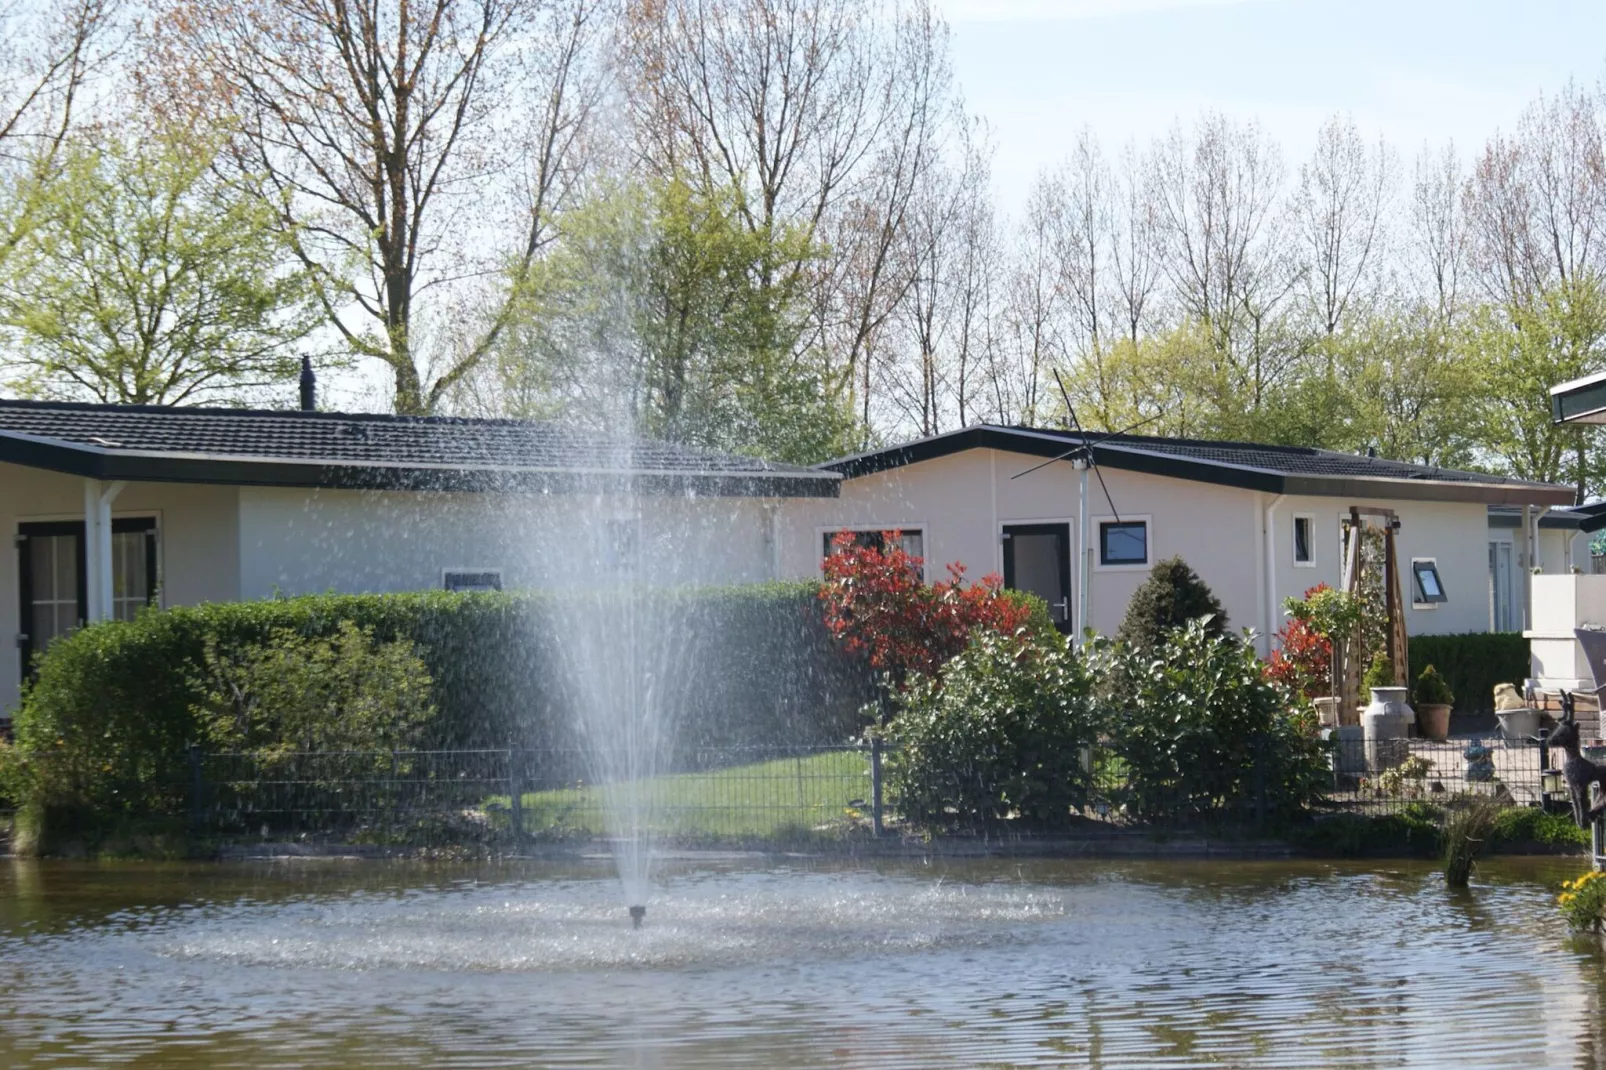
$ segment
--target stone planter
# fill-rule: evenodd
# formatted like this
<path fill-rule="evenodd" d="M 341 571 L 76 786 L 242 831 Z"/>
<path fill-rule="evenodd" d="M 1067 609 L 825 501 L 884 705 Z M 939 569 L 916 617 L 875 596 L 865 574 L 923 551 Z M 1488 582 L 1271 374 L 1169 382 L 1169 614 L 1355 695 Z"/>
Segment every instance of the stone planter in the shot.
<path fill-rule="evenodd" d="M 1339 699 L 1332 697 L 1322 697 L 1313 700 L 1313 705 L 1317 713 L 1319 725 L 1324 728 L 1339 726 Z"/>
<path fill-rule="evenodd" d="M 1416 721 L 1419 735 L 1430 740 L 1443 741 L 1448 738 L 1451 711 L 1452 707 L 1448 704 L 1419 704 L 1416 708 Z"/>
<path fill-rule="evenodd" d="M 1540 717 L 1538 709 L 1528 708 L 1497 711 L 1502 737 L 1509 741 L 1524 741 L 1538 733 Z"/>
<path fill-rule="evenodd" d="M 1374 774 L 1402 763 L 1408 755 L 1407 737 L 1414 713 L 1406 700 L 1408 689 L 1403 687 L 1370 688 L 1372 702 L 1365 708 L 1361 718 L 1368 770 Z"/>

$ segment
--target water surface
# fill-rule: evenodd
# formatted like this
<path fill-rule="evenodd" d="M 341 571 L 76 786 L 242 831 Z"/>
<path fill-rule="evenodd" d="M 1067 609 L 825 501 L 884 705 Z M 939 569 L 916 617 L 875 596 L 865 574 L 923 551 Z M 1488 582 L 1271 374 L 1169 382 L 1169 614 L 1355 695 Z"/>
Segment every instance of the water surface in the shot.
<path fill-rule="evenodd" d="M 1417 863 L 985 861 L 880 864 L 702 857 L 665 866 L 644 930 L 631 932 L 611 867 L 586 862 L 437 865 L 305 861 L 227 866 L 0 862 L 0 1067 L 971 1067 L 1297 1067 L 1590 1066 L 1606 1061 L 1603 958 L 1594 944 L 1570 940 L 1552 905 L 1555 885 L 1581 869 L 1578 860 L 1498 860 L 1485 865 L 1469 893 L 1450 893 L 1433 867 Z"/>

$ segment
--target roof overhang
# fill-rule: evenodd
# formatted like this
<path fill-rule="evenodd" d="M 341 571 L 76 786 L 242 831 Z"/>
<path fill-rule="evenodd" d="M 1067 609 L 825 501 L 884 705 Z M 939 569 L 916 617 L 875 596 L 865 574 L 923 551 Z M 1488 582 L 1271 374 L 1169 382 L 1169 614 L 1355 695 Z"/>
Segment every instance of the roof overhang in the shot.
<path fill-rule="evenodd" d="M 1476 502 L 1487 504 L 1571 506 L 1575 499 L 1573 489 L 1551 484 L 1510 481 L 1478 481 L 1297 474 L 1149 450 L 1127 443 L 1101 442 L 1091 447 L 1096 463 L 1104 467 L 1277 494 L 1371 499 Z M 1045 458 L 1063 456 L 1076 447 L 1059 434 L 982 425 L 939 435 L 898 446 L 840 459 L 821 466 L 851 479 L 972 449 L 992 449 Z"/>
<path fill-rule="evenodd" d="M 1557 423 L 1584 423 L 1599 424 L 1606 423 L 1606 373 L 1601 373 L 1553 386 L 1550 391 L 1553 420 Z"/>
<path fill-rule="evenodd" d="M 823 470 L 769 471 L 623 470 L 487 465 L 436 465 L 299 461 L 259 456 L 110 448 L 0 429 L 0 461 L 101 480 L 227 485 L 379 490 L 494 493 L 591 492 L 722 497 L 837 497 L 842 476 Z"/>

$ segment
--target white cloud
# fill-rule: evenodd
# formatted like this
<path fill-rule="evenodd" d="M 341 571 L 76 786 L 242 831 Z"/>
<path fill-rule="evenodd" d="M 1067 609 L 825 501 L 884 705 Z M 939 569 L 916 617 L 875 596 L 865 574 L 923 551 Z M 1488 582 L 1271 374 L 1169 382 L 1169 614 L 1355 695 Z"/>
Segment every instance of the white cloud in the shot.
<path fill-rule="evenodd" d="M 1112 19 L 1130 16 L 1155 14 L 1178 10 L 1239 5 L 1254 0 L 939 0 L 939 7 L 951 22 L 1072 21 L 1092 19 Z"/>

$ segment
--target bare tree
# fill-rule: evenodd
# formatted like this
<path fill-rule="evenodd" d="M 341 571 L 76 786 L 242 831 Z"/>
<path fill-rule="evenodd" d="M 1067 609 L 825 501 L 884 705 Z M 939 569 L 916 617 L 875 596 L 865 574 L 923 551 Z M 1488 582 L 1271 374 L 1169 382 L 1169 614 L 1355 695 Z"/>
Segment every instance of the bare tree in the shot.
<path fill-rule="evenodd" d="M 1411 194 L 1411 232 L 1419 272 L 1425 275 L 1425 289 L 1443 323 L 1454 319 L 1461 302 L 1467 251 L 1466 221 L 1462 205 L 1463 178 L 1459 158 L 1452 143 L 1435 153 L 1425 146 L 1417 158 Z"/>
<path fill-rule="evenodd" d="M 1300 170 L 1299 183 L 1293 199 L 1294 226 L 1303 247 L 1302 293 L 1310 315 L 1322 333 L 1333 335 L 1343 323 L 1378 265 L 1386 204 L 1398 178 L 1393 153 L 1381 142 L 1369 152 L 1352 120 L 1334 117 L 1323 124 L 1313 156 Z"/>
<path fill-rule="evenodd" d="M 472 301 L 464 291 L 487 286 L 508 298 L 549 236 L 554 203 L 569 176 L 570 154 L 589 108 L 586 56 L 600 23 L 600 0 L 385 0 L 356 5 L 340 0 L 285 0 L 272 4 L 224 5 L 200 0 L 165 0 L 152 44 L 164 106 L 216 108 L 237 127 L 233 158 L 240 173 L 259 180 L 263 196 L 280 206 L 299 255 L 318 280 L 327 320 L 355 353 L 382 360 L 392 372 L 397 412 L 428 412 L 483 358 L 506 322 L 505 307 L 493 312 L 477 338 L 427 349 L 429 312 L 438 323 Z"/>
<path fill-rule="evenodd" d="M 67 136 L 81 116 L 90 81 L 102 71 L 123 41 L 120 0 L 11 0 L 0 0 L 0 178 L 30 173 L 42 177 L 50 175 Z M 26 198 L 20 198 L 13 211 L 0 211 L 0 257 L 14 244 L 26 222 Z"/>
<path fill-rule="evenodd" d="M 1135 345 L 1144 329 L 1149 326 L 1161 274 L 1159 251 L 1161 213 L 1152 183 L 1135 150 L 1130 147 L 1123 151 L 1118 183 L 1119 209 L 1116 214 L 1111 256 L 1118 311 L 1128 340 Z"/>

